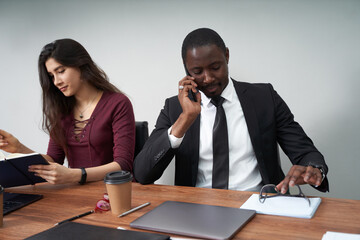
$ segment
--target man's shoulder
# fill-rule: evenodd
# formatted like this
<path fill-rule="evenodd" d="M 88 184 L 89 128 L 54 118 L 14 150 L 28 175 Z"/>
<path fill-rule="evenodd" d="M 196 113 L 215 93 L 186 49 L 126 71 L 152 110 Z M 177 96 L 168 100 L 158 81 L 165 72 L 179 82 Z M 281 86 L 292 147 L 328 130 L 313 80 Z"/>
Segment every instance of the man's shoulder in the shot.
<path fill-rule="evenodd" d="M 169 114 L 173 116 L 178 116 L 182 111 L 182 109 L 180 103 L 178 99 L 178 98 L 177 94 L 176 96 L 171 96 L 173 97 L 166 98 L 162 111 L 166 111 Z"/>
<path fill-rule="evenodd" d="M 235 87 L 248 88 L 270 88 L 268 87 L 272 88 L 272 85 L 269 83 L 254 83 L 239 81 L 232 79 L 233 82 Z"/>
<path fill-rule="evenodd" d="M 274 90 L 273 86 L 269 83 L 253 83 L 237 81 L 233 79 L 232 79 L 234 86 L 235 89 L 238 93 L 249 92 L 256 94 L 273 92 Z"/>
<path fill-rule="evenodd" d="M 174 96 L 166 98 L 165 103 L 165 104 L 174 105 L 179 105 L 180 103 L 177 95 Z"/>

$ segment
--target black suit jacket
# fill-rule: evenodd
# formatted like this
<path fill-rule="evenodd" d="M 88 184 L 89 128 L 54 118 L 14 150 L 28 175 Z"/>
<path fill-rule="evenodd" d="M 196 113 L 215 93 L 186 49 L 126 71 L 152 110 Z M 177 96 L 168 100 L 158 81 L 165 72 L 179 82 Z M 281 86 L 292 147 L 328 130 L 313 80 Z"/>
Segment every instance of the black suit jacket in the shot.
<path fill-rule="evenodd" d="M 277 184 L 284 179 L 284 174 L 281 168 L 278 147 L 278 143 L 294 165 L 322 165 L 327 174 L 328 169 L 325 163 L 323 155 L 316 149 L 311 140 L 305 133 L 300 125 L 294 121 L 294 117 L 290 110 L 286 104 L 273 88 L 271 84 L 253 84 L 242 82 L 238 82 L 233 80 L 234 86 L 242 107 L 253 147 L 258 163 L 263 183 L 266 184 L 270 183 Z M 175 155 L 176 162 L 175 165 L 175 185 L 191 186 L 195 186 L 197 177 L 199 156 L 199 147 L 200 115 L 186 133 L 182 143 L 178 149 L 172 149 L 168 137 L 167 131 L 174 123 L 182 112 L 181 106 L 176 95 L 174 97 L 166 99 L 164 108 L 160 112 L 155 128 L 151 134 L 143 149 L 137 156 L 134 162 L 134 175 L 137 181 L 143 184 L 147 184 L 152 183 L 160 178 L 166 168 Z M 328 180 L 325 178 L 322 184 L 317 189 L 321 191 L 328 191 Z"/>

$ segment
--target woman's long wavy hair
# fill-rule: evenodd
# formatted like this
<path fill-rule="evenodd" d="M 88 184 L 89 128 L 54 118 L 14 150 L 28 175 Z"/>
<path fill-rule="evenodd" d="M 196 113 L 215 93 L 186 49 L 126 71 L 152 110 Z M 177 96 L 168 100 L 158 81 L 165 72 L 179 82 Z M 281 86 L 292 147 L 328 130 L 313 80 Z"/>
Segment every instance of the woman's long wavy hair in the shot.
<path fill-rule="evenodd" d="M 54 84 L 49 74 L 45 65 L 46 61 L 51 57 L 64 66 L 80 68 L 81 74 L 81 79 L 87 82 L 95 88 L 103 91 L 116 92 L 121 92 L 114 85 L 110 83 L 107 76 L 104 71 L 95 64 L 86 50 L 81 44 L 74 40 L 70 39 L 59 39 L 44 46 L 40 54 L 38 62 L 39 78 L 42 89 L 42 100 L 43 116 L 42 127 L 44 131 L 48 133 L 53 140 L 64 149 L 64 150 L 67 155 L 67 148 L 65 132 L 61 124 L 61 119 L 65 116 L 72 113 L 76 103 L 75 96 L 66 97 Z"/>

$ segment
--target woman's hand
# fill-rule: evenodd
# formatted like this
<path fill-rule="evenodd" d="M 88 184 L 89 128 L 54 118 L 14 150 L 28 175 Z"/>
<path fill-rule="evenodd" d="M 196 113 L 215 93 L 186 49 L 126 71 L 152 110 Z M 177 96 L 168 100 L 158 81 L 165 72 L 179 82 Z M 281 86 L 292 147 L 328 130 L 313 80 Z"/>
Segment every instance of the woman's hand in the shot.
<path fill-rule="evenodd" d="M 29 166 L 29 172 L 34 172 L 36 176 L 42 177 L 44 179 L 48 182 L 52 184 L 53 184 L 76 183 L 80 181 L 81 177 L 81 169 L 71 169 L 57 163 L 54 163 L 50 162 L 49 165 L 35 165 Z"/>
<path fill-rule="evenodd" d="M 0 149 L 7 152 L 12 153 L 24 153 L 24 154 L 28 153 L 32 153 L 33 151 L 25 146 L 15 137 L 11 134 L 5 131 L 0 129 Z"/>

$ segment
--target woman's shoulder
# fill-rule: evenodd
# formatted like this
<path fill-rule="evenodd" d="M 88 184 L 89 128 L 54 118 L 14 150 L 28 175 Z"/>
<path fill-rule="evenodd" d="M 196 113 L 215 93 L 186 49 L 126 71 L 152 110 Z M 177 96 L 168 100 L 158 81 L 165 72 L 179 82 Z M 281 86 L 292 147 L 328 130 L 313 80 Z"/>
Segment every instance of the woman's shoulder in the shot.
<path fill-rule="evenodd" d="M 128 102 L 130 101 L 128 97 L 123 93 L 119 92 L 104 92 L 103 95 L 103 99 L 107 101 L 116 102 L 124 102 L 122 101 Z"/>
<path fill-rule="evenodd" d="M 118 92 L 104 92 L 102 98 L 103 105 L 114 106 L 127 106 L 132 107 L 131 101 L 129 99 L 124 93 Z"/>

